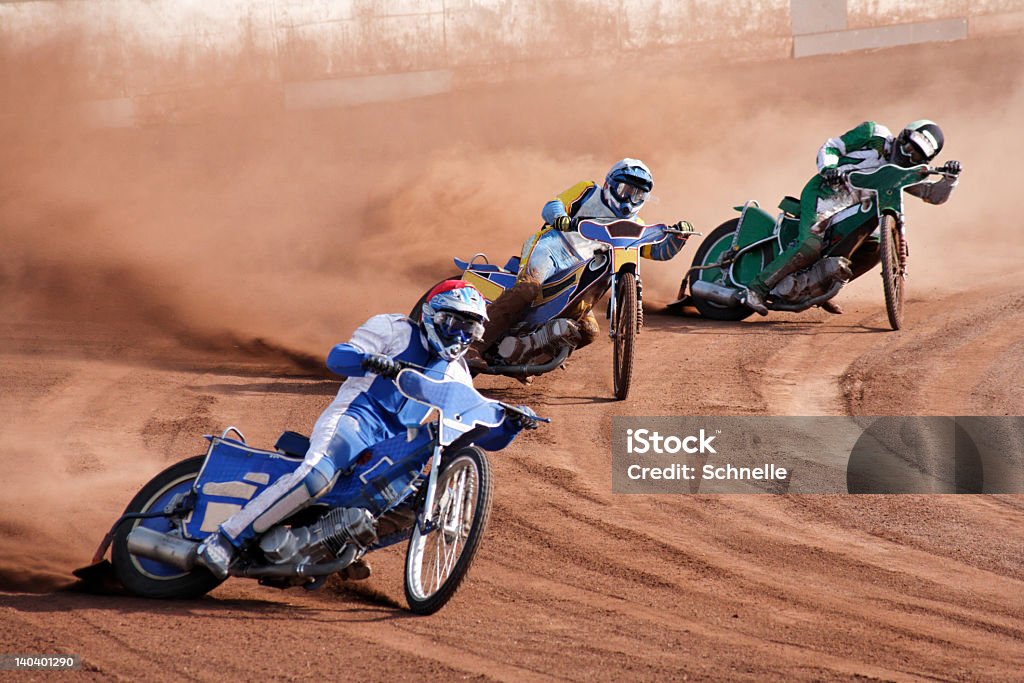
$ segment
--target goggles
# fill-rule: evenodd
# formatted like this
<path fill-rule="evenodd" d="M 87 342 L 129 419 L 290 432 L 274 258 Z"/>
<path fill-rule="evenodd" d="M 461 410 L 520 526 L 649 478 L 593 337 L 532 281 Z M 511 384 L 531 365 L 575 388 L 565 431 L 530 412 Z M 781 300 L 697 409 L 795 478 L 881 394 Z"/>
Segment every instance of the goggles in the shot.
<path fill-rule="evenodd" d="M 479 320 L 473 319 L 452 311 L 438 311 L 433 318 L 433 324 L 440 337 L 448 341 L 455 341 L 463 343 L 468 343 L 482 338 L 484 333 L 484 325 Z"/>
<path fill-rule="evenodd" d="M 649 193 L 645 190 L 625 182 L 618 182 L 611 185 L 611 192 L 615 199 L 621 202 L 628 202 L 634 205 L 642 204 L 647 198 Z"/>
<path fill-rule="evenodd" d="M 919 131 L 913 131 L 906 138 L 899 147 L 901 154 L 915 164 L 925 163 L 935 156 L 937 152 L 937 145 L 932 135 Z"/>

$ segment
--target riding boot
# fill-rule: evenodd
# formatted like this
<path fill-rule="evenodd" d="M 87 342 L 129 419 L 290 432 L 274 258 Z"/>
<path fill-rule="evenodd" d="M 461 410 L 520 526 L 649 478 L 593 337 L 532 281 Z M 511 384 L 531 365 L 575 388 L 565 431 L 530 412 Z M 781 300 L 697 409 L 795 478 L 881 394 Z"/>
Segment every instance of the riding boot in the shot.
<path fill-rule="evenodd" d="M 850 256 L 852 275 L 851 280 L 857 278 L 870 270 L 880 262 L 880 241 L 875 237 L 870 237 Z"/>
<path fill-rule="evenodd" d="M 591 309 L 587 314 L 576 321 L 579 327 L 580 341 L 576 348 L 577 350 L 592 343 L 600 335 L 600 328 L 595 315 Z"/>
<path fill-rule="evenodd" d="M 527 279 L 519 281 L 513 286 L 505 291 L 492 303 L 487 308 L 488 321 L 482 338 L 472 346 L 477 351 L 474 357 L 478 357 L 499 339 L 506 334 L 513 325 L 520 320 L 523 313 L 532 301 L 536 299 L 541 289 L 540 283 Z"/>
<path fill-rule="evenodd" d="M 785 252 L 775 257 L 758 275 L 751 283 L 750 288 L 764 299 L 773 288 L 780 283 L 785 276 L 808 266 L 816 261 L 821 254 L 821 235 L 813 232 L 800 245 L 792 256 L 788 256 L 784 263 L 779 263 Z M 773 273 L 772 268 L 777 268 Z"/>

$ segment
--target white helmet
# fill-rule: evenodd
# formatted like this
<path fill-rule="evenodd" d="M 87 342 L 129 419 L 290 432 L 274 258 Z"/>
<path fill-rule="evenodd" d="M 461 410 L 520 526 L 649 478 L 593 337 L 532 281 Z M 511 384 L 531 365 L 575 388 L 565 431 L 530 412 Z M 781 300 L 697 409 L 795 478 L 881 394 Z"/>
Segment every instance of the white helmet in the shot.
<path fill-rule="evenodd" d="M 482 338 L 484 331 L 484 323 L 488 320 L 486 312 L 486 302 L 482 294 L 473 286 L 463 280 L 447 280 L 435 286 L 427 295 L 422 308 L 422 323 L 429 343 L 435 352 L 445 360 L 453 361 L 461 357 L 468 349 L 471 343 Z"/>
<path fill-rule="evenodd" d="M 615 163 L 607 174 L 602 191 L 602 197 L 605 204 L 620 218 L 628 218 L 638 213 L 646 200 L 653 187 L 653 177 L 648 167 L 641 160 L 630 158 L 625 158 Z"/>

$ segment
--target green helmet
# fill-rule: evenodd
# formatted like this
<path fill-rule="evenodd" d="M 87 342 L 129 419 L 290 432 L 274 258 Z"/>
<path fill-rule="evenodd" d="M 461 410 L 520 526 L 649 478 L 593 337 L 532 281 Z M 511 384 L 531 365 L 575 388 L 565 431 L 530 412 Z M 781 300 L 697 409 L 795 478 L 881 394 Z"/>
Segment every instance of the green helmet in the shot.
<path fill-rule="evenodd" d="M 907 167 L 929 162 L 941 152 L 944 142 L 944 136 L 941 129 L 934 121 L 923 119 L 908 123 L 895 139 L 892 152 L 892 161 L 901 166 Z"/>

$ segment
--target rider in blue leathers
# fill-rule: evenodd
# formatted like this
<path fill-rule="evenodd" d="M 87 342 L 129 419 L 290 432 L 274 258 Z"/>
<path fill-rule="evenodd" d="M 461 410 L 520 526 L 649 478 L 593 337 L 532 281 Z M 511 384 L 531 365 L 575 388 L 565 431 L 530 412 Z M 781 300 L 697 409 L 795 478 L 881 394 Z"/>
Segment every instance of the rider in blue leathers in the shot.
<path fill-rule="evenodd" d="M 462 280 L 451 280 L 434 287 L 426 298 L 420 324 L 398 314 L 376 315 L 358 328 L 348 342 L 336 345 L 329 354 L 326 365 L 331 371 L 347 377 L 332 404 L 324 411 L 315 424 L 304 461 L 294 472 L 281 478 L 220 525 L 219 531 L 209 536 L 200 547 L 197 560 L 219 578 L 225 578 L 238 549 L 245 542 L 261 534 L 325 494 L 366 449 L 406 430 L 398 417 L 407 401 L 392 381 L 405 363 L 425 368 L 472 386 L 471 376 L 462 357 L 471 343 L 482 335 L 486 314 L 486 302 L 478 290 Z M 532 421 L 513 414 L 500 426 L 476 442 L 487 450 L 498 450 L 508 444 L 522 428 L 533 428 Z"/>

